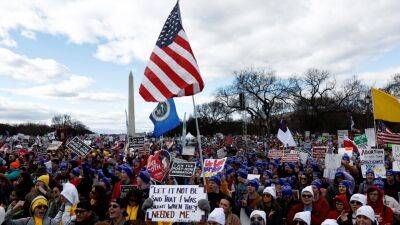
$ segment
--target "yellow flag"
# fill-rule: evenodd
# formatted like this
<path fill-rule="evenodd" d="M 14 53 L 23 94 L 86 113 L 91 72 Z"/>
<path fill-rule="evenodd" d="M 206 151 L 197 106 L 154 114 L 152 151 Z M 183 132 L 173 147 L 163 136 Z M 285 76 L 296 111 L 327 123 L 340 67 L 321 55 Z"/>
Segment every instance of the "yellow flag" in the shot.
<path fill-rule="evenodd" d="M 391 122 L 400 122 L 400 100 L 395 97 L 380 90 L 373 88 L 372 87 L 371 94 L 372 92 L 373 105 L 373 109 L 374 119 L 379 119 Z"/>

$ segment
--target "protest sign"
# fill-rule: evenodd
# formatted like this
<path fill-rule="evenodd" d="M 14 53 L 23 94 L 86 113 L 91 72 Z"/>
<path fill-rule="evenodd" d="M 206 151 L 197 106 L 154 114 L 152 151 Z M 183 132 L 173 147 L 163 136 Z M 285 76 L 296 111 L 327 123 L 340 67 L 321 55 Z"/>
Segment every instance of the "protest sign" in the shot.
<path fill-rule="evenodd" d="M 324 146 L 316 146 L 312 148 L 312 158 L 319 159 L 324 159 L 327 152 L 328 147 Z"/>
<path fill-rule="evenodd" d="M 146 213 L 147 217 L 153 221 L 176 222 L 199 222 L 206 213 L 198 208 L 198 201 L 201 199 L 206 199 L 206 195 L 203 188 L 196 185 L 152 185 L 150 188 L 149 197 L 153 200 L 153 204 L 152 208 L 148 209 Z"/>
<path fill-rule="evenodd" d="M 368 144 L 368 146 L 373 147 L 371 146 L 376 146 L 376 142 L 375 129 L 373 128 L 369 128 L 365 129 L 365 134 L 367 138 Z"/>
<path fill-rule="evenodd" d="M 135 185 L 121 185 L 121 191 L 120 198 L 125 198 L 130 190 L 137 188 L 139 188 Z"/>
<path fill-rule="evenodd" d="M 341 165 L 341 156 L 338 154 L 326 154 L 325 157 L 325 167 L 323 177 L 326 178 L 330 179 L 334 179 L 336 171 Z"/>
<path fill-rule="evenodd" d="M 363 147 L 368 145 L 368 142 L 367 137 L 364 133 L 363 135 L 359 135 L 354 137 L 354 141 L 357 146 L 361 146 Z"/>
<path fill-rule="evenodd" d="M 168 151 L 163 150 L 159 150 L 154 153 L 154 155 L 150 155 L 148 159 L 147 166 L 147 168 L 151 175 L 151 179 L 158 182 L 162 182 L 162 181 L 167 173 L 168 173 L 170 164 L 171 162 L 171 157 Z"/>
<path fill-rule="evenodd" d="M 71 152 L 73 152 L 81 156 L 84 156 L 88 154 L 91 150 L 91 148 L 84 143 L 80 138 L 76 136 L 65 146 L 73 151 Z"/>
<path fill-rule="evenodd" d="M 273 159 L 278 159 L 283 157 L 283 154 L 284 152 L 280 150 L 270 150 L 268 153 L 268 158 Z"/>
<path fill-rule="evenodd" d="M 222 158 L 226 157 L 227 153 L 226 154 L 225 148 L 220 148 L 222 149 L 218 149 L 217 152 L 217 156 L 218 158 Z"/>
<path fill-rule="evenodd" d="M 128 140 L 129 146 L 127 147 L 134 149 L 134 151 L 142 151 L 143 149 L 144 144 L 145 142 L 145 138 L 144 136 L 140 136 L 136 137 L 128 136 Z"/>
<path fill-rule="evenodd" d="M 260 175 L 258 174 L 249 174 L 248 173 L 247 180 L 252 180 L 256 179 L 260 180 Z"/>
<path fill-rule="evenodd" d="M 392 151 L 393 161 L 392 165 L 393 171 L 400 171 L 400 145 L 394 145 L 393 143 L 392 147 Z"/>
<path fill-rule="evenodd" d="M 64 142 L 58 141 L 53 141 L 48 145 L 47 150 L 50 151 L 54 151 L 59 149 L 63 143 Z"/>
<path fill-rule="evenodd" d="M 182 155 L 186 155 L 193 156 L 195 152 L 195 146 L 184 146 L 182 150 Z"/>
<path fill-rule="evenodd" d="M 304 165 L 305 165 L 309 156 L 309 154 L 305 152 L 299 152 L 299 154 L 300 162 Z"/>
<path fill-rule="evenodd" d="M 283 157 L 282 158 L 282 162 L 295 162 L 299 161 L 299 153 L 284 153 Z"/>
<path fill-rule="evenodd" d="M 347 136 L 348 136 L 348 130 L 337 130 L 338 140 L 338 147 L 343 147 L 344 141 L 344 137 Z"/>
<path fill-rule="evenodd" d="M 170 176 L 181 177 L 189 177 L 193 176 L 194 172 L 195 172 L 196 164 L 195 162 L 174 162 L 170 171 Z"/>
<path fill-rule="evenodd" d="M 307 140 L 310 136 L 310 131 L 305 131 L 305 137 Z"/>
<path fill-rule="evenodd" d="M 386 178 L 386 170 L 384 164 L 384 150 L 382 149 L 371 149 L 367 148 L 369 149 L 360 149 L 360 157 L 362 173 L 364 178 L 365 178 L 366 172 L 368 169 L 372 169 L 377 177 L 378 176 L 379 176 L 383 178 Z"/>
<path fill-rule="evenodd" d="M 205 177 L 210 177 L 217 174 L 219 172 L 223 170 L 225 164 L 227 157 L 220 159 L 205 159 L 204 162 L 204 173 Z"/>

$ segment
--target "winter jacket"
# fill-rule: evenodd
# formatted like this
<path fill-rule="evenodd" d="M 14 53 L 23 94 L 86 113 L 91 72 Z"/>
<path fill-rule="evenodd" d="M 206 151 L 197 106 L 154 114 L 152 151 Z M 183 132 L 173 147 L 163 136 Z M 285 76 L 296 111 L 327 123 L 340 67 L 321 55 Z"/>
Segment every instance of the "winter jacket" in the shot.
<path fill-rule="evenodd" d="M 240 218 L 235 214 L 231 213 L 227 216 L 226 221 L 226 225 L 241 225 L 241 223 Z"/>
<path fill-rule="evenodd" d="M 283 223 L 283 219 L 282 210 L 278 203 L 275 202 L 274 201 L 270 207 L 264 206 L 261 210 L 265 211 L 267 218 L 268 223 L 271 224 L 281 224 Z"/>
<path fill-rule="evenodd" d="M 17 180 L 21 174 L 21 171 L 18 169 L 13 169 L 8 172 L 9 173 L 4 174 L 7 179 L 11 181 Z"/>
<path fill-rule="evenodd" d="M 313 204 L 312 206 L 311 217 L 311 225 L 320 225 L 327 217 L 328 211 L 329 213 L 329 208 L 323 208 L 320 206 L 316 204 Z M 303 203 L 299 203 L 299 204 L 294 205 L 289 212 L 286 219 L 287 225 L 294 225 L 293 220 L 294 216 L 296 213 L 304 211 L 304 205 Z"/>
<path fill-rule="evenodd" d="M 396 215 L 400 215 L 400 205 L 398 201 L 392 197 L 387 195 L 385 195 L 384 198 L 384 205 L 389 207 L 394 211 L 392 212 Z"/>
<path fill-rule="evenodd" d="M 378 188 L 374 186 L 372 186 L 372 187 L 368 189 L 367 193 L 369 193 L 373 191 L 378 191 L 379 195 L 377 202 L 372 202 L 370 199 L 369 195 L 367 195 L 367 205 L 370 205 L 374 210 L 375 214 L 379 214 L 382 218 L 384 220 L 380 223 L 378 224 L 383 225 L 393 224 L 393 218 L 394 220 L 393 210 L 389 207 L 385 205 L 384 204 L 383 200 L 384 196 L 383 191 L 382 191 Z"/>
<path fill-rule="evenodd" d="M 33 217 L 29 217 L 17 219 L 13 220 L 11 219 L 16 210 L 13 209 L 9 211 L 8 211 L 5 216 L 5 220 L 3 224 L 4 225 L 35 225 L 35 222 Z M 62 212 L 63 211 L 59 211 L 56 216 L 54 219 L 53 217 L 53 219 L 47 216 L 46 215 L 43 219 L 43 225 L 59 225 L 61 220 Z"/>

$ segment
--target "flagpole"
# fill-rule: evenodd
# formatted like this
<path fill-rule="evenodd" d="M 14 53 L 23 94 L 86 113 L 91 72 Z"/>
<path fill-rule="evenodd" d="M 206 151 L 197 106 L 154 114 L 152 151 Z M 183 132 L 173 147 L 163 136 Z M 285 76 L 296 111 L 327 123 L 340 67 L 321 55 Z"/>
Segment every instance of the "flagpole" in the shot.
<path fill-rule="evenodd" d="M 204 171 L 204 163 L 202 149 L 201 144 L 201 140 L 199 128 L 197 116 L 197 112 L 194 97 L 194 95 L 192 95 L 192 99 L 193 105 L 194 114 L 196 126 L 197 138 L 198 146 L 200 157 L 202 174 L 203 182 L 205 190 L 206 190 L 206 181 Z"/>
<path fill-rule="evenodd" d="M 374 116 L 374 101 L 372 92 L 372 88 L 371 87 L 371 91 L 370 94 L 371 92 L 372 107 L 373 120 L 374 126 L 375 138 L 376 146 L 377 150 L 379 148 L 378 145 L 377 133 L 376 124 Z"/>

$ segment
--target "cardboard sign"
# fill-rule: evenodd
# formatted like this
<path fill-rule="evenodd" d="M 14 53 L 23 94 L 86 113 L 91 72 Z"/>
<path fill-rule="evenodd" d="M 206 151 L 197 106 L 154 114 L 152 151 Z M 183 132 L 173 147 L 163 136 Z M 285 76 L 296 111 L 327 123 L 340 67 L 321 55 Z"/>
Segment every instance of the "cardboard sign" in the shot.
<path fill-rule="evenodd" d="M 184 146 L 182 150 L 182 155 L 184 155 L 193 156 L 195 152 L 195 146 Z"/>
<path fill-rule="evenodd" d="M 284 152 L 280 150 L 270 150 L 268 153 L 268 158 L 273 159 L 278 159 L 283 157 Z"/>
<path fill-rule="evenodd" d="M 65 146 L 68 148 L 72 150 L 72 152 L 73 152 L 81 156 L 85 156 L 86 155 L 91 151 L 91 147 L 87 146 L 79 137 L 75 137 Z"/>
<path fill-rule="evenodd" d="M 55 151 L 59 149 L 63 143 L 64 142 L 58 141 L 52 141 L 49 145 L 47 149 L 49 151 Z"/>
<path fill-rule="evenodd" d="M 325 159 L 325 156 L 327 152 L 328 148 L 329 147 L 323 146 L 317 146 L 312 148 L 312 158 L 319 159 Z"/>
<path fill-rule="evenodd" d="M 171 161 L 171 157 L 168 151 L 162 150 L 155 152 L 155 154 L 149 156 L 147 164 L 147 168 L 151 175 L 151 179 L 152 179 L 158 182 L 162 182 L 163 179 L 167 173 L 168 173 Z"/>
<path fill-rule="evenodd" d="M 337 130 L 338 140 L 338 147 L 343 147 L 344 139 L 345 136 L 348 136 L 348 130 Z"/>
<path fill-rule="evenodd" d="M 362 173 L 364 178 L 365 178 L 365 174 L 368 169 L 372 169 L 377 177 L 378 176 L 379 176 L 383 178 L 386 178 L 386 170 L 384 164 L 384 150 L 382 149 L 360 149 L 360 157 Z"/>
<path fill-rule="evenodd" d="M 223 169 L 227 158 L 226 157 L 222 159 L 205 159 L 204 162 L 204 169 L 205 177 L 210 177 L 216 175 L 217 173 L 222 171 Z"/>
<path fill-rule="evenodd" d="M 148 209 L 146 213 L 147 218 L 151 219 L 153 221 L 176 222 L 199 222 L 206 213 L 198 208 L 198 201 L 201 199 L 206 199 L 206 195 L 203 188 L 196 185 L 152 185 L 150 188 L 149 197 L 153 200 L 153 204 L 152 208 Z"/>
<path fill-rule="evenodd" d="M 341 160 L 342 156 L 338 154 L 326 154 L 325 157 L 325 167 L 323 175 L 324 178 L 333 179 L 335 178 L 335 174 L 337 170 L 341 165 Z"/>
<path fill-rule="evenodd" d="M 225 149 L 226 148 L 222 148 L 218 150 L 217 151 L 217 156 L 218 158 L 222 158 L 226 157 L 227 153 Z"/>
<path fill-rule="evenodd" d="M 252 180 L 256 179 L 260 180 L 260 175 L 258 174 L 249 174 L 248 173 L 247 180 Z"/>
<path fill-rule="evenodd" d="M 125 198 L 130 190 L 138 188 L 136 185 L 121 185 L 121 191 L 120 198 Z"/>
<path fill-rule="evenodd" d="M 194 162 L 174 162 L 170 171 L 170 176 L 181 177 L 189 177 L 193 176 L 194 173 L 196 168 L 196 163 Z"/>
<path fill-rule="evenodd" d="M 376 146 L 376 142 L 375 129 L 373 128 L 368 128 L 366 129 L 365 130 L 365 135 L 367 136 L 368 146 L 373 147 L 371 146 Z"/>
<path fill-rule="evenodd" d="M 282 158 L 282 162 L 295 162 L 299 161 L 299 153 L 285 153 Z"/>
<path fill-rule="evenodd" d="M 143 148 L 145 141 L 145 137 L 141 136 L 142 137 L 135 137 L 129 136 L 128 139 L 128 143 L 129 143 L 128 147 L 134 149 L 136 151 L 141 151 Z"/>

